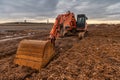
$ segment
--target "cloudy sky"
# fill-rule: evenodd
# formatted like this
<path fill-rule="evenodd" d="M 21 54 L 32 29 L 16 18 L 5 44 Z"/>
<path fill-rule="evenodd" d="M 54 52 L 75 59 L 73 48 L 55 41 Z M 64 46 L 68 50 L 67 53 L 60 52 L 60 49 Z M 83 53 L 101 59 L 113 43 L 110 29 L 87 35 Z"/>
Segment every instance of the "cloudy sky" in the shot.
<path fill-rule="evenodd" d="M 79 14 L 84 13 L 88 16 L 89 20 L 89 22 L 96 21 L 114 21 L 119 22 L 120 20 L 120 0 L 0 0 L 0 22 L 13 21 L 21 21 L 25 19 L 33 21 L 41 21 L 45 20 L 49 18 L 50 20 L 54 20 L 55 16 L 56 18 L 57 14 L 60 14 L 66 12 L 68 10 L 69 10 L 75 13 L 75 15 Z"/>

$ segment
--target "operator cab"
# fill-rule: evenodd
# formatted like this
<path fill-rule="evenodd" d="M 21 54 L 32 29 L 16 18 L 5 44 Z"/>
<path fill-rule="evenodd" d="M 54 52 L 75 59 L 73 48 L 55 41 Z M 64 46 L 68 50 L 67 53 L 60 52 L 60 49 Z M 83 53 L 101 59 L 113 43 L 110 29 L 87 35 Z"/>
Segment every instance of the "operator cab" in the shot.
<path fill-rule="evenodd" d="M 77 16 L 77 20 L 76 25 L 77 23 L 77 28 L 85 28 L 86 20 L 88 19 L 85 14 L 78 14 Z"/>

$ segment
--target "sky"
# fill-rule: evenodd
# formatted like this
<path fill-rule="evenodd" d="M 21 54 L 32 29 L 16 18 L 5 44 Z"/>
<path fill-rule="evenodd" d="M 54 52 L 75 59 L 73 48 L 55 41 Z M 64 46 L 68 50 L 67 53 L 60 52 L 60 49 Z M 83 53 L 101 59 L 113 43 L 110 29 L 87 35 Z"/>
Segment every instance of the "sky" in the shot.
<path fill-rule="evenodd" d="M 54 22 L 55 17 L 59 14 L 65 13 L 66 11 L 70 10 L 70 11 L 75 13 L 75 17 L 78 14 L 86 14 L 89 20 L 88 19 L 88 23 L 107 23 L 105 22 L 112 23 L 116 23 L 116 22 L 120 23 L 120 0 L 0 0 L 0 23 L 6 22 L 17 21 L 24 21 L 26 19 L 28 21 L 38 22 L 47 21 L 48 18 L 51 21 L 49 22 Z"/>

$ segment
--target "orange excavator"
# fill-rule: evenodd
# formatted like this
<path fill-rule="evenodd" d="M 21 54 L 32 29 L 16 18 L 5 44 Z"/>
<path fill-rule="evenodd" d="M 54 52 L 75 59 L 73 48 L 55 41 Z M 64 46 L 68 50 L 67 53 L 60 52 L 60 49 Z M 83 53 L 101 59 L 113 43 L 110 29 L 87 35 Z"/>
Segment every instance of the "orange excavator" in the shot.
<path fill-rule="evenodd" d="M 77 15 L 77 22 L 74 15 L 75 14 L 69 11 L 67 13 L 58 15 L 56 19 L 52 29 L 50 33 L 50 37 L 53 43 L 54 41 L 55 43 L 55 39 L 60 37 L 64 37 L 70 35 L 78 35 L 79 39 L 83 38 L 87 33 L 88 32 L 87 29 L 87 25 L 86 21 L 88 18 L 84 15 L 86 14 L 81 14 Z"/>
<path fill-rule="evenodd" d="M 87 16 L 86 18 L 85 14 L 78 14 L 77 17 L 77 21 L 75 18 L 74 13 L 70 12 L 69 10 L 67 13 L 58 15 L 52 28 L 50 32 L 50 40 L 45 41 L 37 40 L 22 40 L 19 45 L 17 51 L 16 55 L 15 56 L 14 63 L 22 66 L 26 66 L 30 67 L 34 69 L 40 70 L 42 68 L 46 66 L 53 57 L 55 54 L 55 40 L 60 37 L 65 37 L 71 35 L 78 35 L 78 36 L 80 39 L 84 37 L 86 35 L 87 31 L 87 22 L 86 24 Z"/>

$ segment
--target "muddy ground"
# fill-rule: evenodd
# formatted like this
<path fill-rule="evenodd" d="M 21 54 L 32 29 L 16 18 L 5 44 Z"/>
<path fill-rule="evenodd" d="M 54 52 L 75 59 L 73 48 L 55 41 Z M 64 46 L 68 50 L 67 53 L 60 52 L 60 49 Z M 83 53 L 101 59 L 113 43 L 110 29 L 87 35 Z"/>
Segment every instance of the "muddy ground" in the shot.
<path fill-rule="evenodd" d="M 89 32 L 88 36 L 81 40 L 78 39 L 77 36 L 73 36 L 60 39 L 59 38 L 56 42 L 56 54 L 57 54 L 49 64 L 44 68 L 39 71 L 28 68 L 29 67 L 15 65 L 13 62 L 16 51 L 18 44 L 22 39 L 12 40 L 4 42 L 0 42 L 0 80 L 119 80 L 120 78 L 120 25 L 107 25 L 103 24 L 101 25 L 89 25 Z M 34 32 L 36 32 L 33 36 L 27 37 L 25 38 L 30 39 L 45 40 L 48 38 L 50 29 L 51 28 L 47 26 L 52 26 L 50 25 L 45 25 L 49 28 L 46 28 L 43 30 L 42 31 L 37 29 L 36 28 Z M 30 31 L 26 29 L 29 33 L 33 31 Z M 43 29 L 44 29 L 44 27 L 42 27 Z"/>
<path fill-rule="evenodd" d="M 24 23 L 20 24 L 16 23 L 17 24 L 13 23 L 15 24 L 10 23 L 12 24 L 0 24 L 0 39 L 12 38 L 22 36 L 28 36 L 38 34 L 36 33 L 47 31 L 49 28 L 50 30 L 53 24 L 52 24 L 40 23 L 42 24 L 38 23 L 35 24 L 31 23 L 27 24 L 26 22 L 26 24 Z"/>

